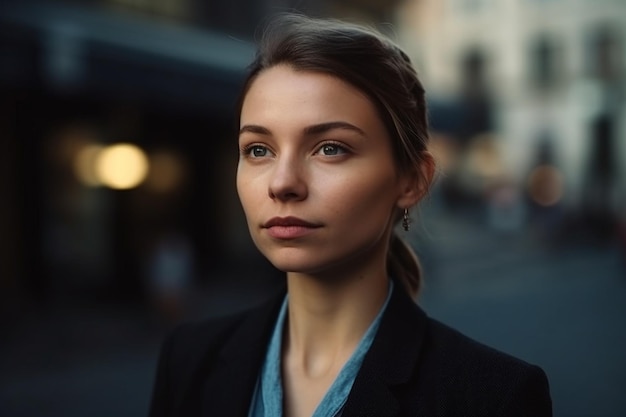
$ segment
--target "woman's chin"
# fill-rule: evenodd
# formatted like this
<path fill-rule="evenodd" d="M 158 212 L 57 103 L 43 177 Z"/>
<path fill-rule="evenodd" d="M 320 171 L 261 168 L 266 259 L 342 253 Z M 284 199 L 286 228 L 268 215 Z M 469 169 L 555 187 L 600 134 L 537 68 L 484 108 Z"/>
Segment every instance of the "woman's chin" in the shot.
<path fill-rule="evenodd" d="M 292 273 L 310 275 L 323 274 L 325 270 L 331 269 L 328 262 L 314 262 L 310 257 L 307 259 L 296 259 L 292 258 L 288 259 L 281 258 L 277 259 L 269 259 L 273 266 L 279 270 L 286 273 Z"/>

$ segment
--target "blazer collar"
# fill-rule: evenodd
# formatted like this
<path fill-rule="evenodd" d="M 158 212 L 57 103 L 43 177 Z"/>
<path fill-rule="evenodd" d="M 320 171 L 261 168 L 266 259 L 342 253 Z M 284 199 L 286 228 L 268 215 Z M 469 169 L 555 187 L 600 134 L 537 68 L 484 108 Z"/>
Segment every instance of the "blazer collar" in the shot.
<path fill-rule="evenodd" d="M 400 285 L 396 285 L 394 292 L 385 312 L 373 343 L 365 357 L 363 363 L 354 383 L 343 412 L 342 417 L 360 416 L 396 416 L 400 410 L 400 405 L 395 393 L 395 387 L 408 382 L 415 371 L 423 342 L 427 321 L 427 316 L 407 294 Z"/>
<path fill-rule="evenodd" d="M 210 376 L 205 382 L 202 397 L 202 411 L 201 415 L 206 417 L 219 415 L 240 416 L 247 416 L 265 354 L 280 306 L 285 295 L 285 291 L 283 287 L 276 296 L 262 306 L 247 313 L 241 323 L 228 338 L 222 347 L 211 369 L 207 370 Z"/>
<path fill-rule="evenodd" d="M 370 415 L 383 417 L 397 415 L 399 411 L 399 403 L 393 388 L 409 380 L 416 368 L 426 326 L 426 315 L 405 292 L 401 285 L 396 285 L 372 345 L 365 357 L 343 410 L 342 417 Z M 208 417 L 218 415 L 247 416 L 253 394 L 275 321 L 285 293 L 283 288 L 281 292 L 261 307 L 246 315 L 242 322 L 224 344 L 215 362 L 207 371 L 211 375 L 205 382 L 202 398 L 202 416 Z"/>

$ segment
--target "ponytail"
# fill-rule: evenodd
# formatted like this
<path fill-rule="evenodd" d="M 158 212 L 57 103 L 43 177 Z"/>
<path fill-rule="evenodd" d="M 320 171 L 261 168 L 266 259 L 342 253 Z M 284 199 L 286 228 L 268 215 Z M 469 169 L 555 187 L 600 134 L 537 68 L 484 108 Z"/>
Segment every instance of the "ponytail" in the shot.
<path fill-rule="evenodd" d="M 396 280 L 397 283 L 401 284 L 406 292 L 414 299 L 417 297 L 421 285 L 422 273 L 421 267 L 417 256 L 411 248 L 394 232 L 392 232 L 387 258 L 387 272 L 389 276 Z"/>

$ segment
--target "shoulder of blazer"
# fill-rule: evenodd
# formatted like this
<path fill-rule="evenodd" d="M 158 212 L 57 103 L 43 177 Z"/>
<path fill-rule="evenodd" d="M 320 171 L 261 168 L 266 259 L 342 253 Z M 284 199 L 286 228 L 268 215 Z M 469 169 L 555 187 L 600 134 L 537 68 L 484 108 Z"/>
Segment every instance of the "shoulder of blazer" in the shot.
<path fill-rule="evenodd" d="M 282 292 L 259 306 L 234 314 L 179 325 L 168 335 L 162 345 L 158 361 L 156 376 L 152 394 L 149 417 L 158 417 L 199 414 L 200 410 L 205 382 L 209 380 L 214 367 L 230 355 L 237 355 L 238 346 L 261 346 L 273 323 L 284 294 Z M 263 353 L 262 348 L 256 348 L 259 353 Z"/>
<path fill-rule="evenodd" d="M 358 416 L 451 416 L 470 415 L 493 416 L 551 416 L 551 405 L 546 376 L 540 368 L 486 346 L 427 316 L 416 303 L 401 291 L 395 290 L 372 346 L 365 358 L 345 407 L 343 417 Z"/>
<path fill-rule="evenodd" d="M 477 415 L 538 416 L 552 416 L 552 408 L 548 380 L 544 371 L 537 366 L 481 343 L 444 324 L 430 318 L 422 354 L 420 375 L 428 392 L 427 396 L 433 403 L 438 413 L 444 408 L 450 416 L 471 410 Z"/>

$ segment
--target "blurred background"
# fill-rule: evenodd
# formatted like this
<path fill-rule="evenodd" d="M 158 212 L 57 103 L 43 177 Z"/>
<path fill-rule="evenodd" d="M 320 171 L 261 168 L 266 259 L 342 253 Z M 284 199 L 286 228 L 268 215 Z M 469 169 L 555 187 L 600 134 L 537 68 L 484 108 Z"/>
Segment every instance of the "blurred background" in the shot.
<path fill-rule="evenodd" d="M 253 57 L 255 30 L 263 19 L 279 11 L 296 10 L 315 16 L 332 16 L 373 25 L 397 40 L 411 56 L 428 91 L 433 151 L 441 169 L 430 197 L 413 214 L 415 227 L 405 236 L 420 255 L 426 277 L 419 303 L 432 316 L 485 343 L 544 367 L 550 380 L 556 416 L 625 416 L 626 408 L 626 3 L 622 0 L 151 0 L 3 1 L 0 10 L 0 416 L 137 416 L 146 415 L 159 345 L 166 332 L 179 322 L 226 314 L 262 301 L 282 279 L 253 248 L 234 187 L 237 150 L 233 108 L 246 67 Z"/>

